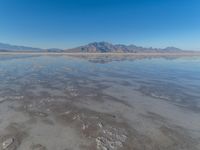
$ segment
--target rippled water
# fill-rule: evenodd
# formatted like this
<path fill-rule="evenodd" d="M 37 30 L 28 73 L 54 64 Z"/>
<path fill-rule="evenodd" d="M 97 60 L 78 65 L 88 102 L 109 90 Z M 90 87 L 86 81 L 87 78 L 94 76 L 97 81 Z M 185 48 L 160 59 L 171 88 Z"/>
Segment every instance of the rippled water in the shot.
<path fill-rule="evenodd" d="M 47 99 L 50 104 L 51 101 L 66 101 L 79 108 L 89 109 L 95 113 L 106 113 L 104 120 L 106 122 L 107 115 L 111 114 L 116 117 L 115 119 L 122 120 L 136 130 L 143 136 L 150 138 L 154 142 L 158 144 L 158 147 L 152 147 L 148 149 L 158 149 L 160 143 L 169 143 L 160 149 L 168 149 L 171 145 L 171 149 L 180 149 L 182 144 L 187 141 L 189 144 L 182 147 L 184 149 L 190 148 L 195 150 L 200 148 L 200 143 L 197 142 L 200 137 L 200 118 L 198 117 L 200 113 L 200 57 L 161 58 L 131 58 L 127 59 L 121 58 L 111 58 L 107 57 L 103 58 L 94 57 L 82 58 L 71 57 L 63 55 L 0 55 L 0 102 L 22 100 L 24 107 L 26 107 L 36 101 L 37 107 L 32 115 L 42 113 L 46 117 L 51 106 L 45 102 L 45 107 L 39 108 L 39 103 L 42 103 L 41 100 Z M 158 135 L 162 136 L 161 133 L 172 141 L 175 141 L 175 145 L 164 138 L 154 138 Z M 35 112 L 38 108 L 49 110 L 45 112 Z M 33 109 L 24 108 L 28 113 Z M 129 142 L 129 148 L 135 148 Z M 143 149 L 137 143 L 138 149 Z M 148 144 L 157 145 L 149 142 Z M 184 130 L 188 131 L 187 135 Z M 58 113 L 57 109 L 54 113 Z"/>
<path fill-rule="evenodd" d="M 118 61 L 112 61 L 105 63 L 91 61 L 90 59 L 81 59 L 62 56 L 29 56 L 25 55 L 9 56 L 0 56 L 0 69 L 1 93 L 7 89 L 13 90 L 12 94 L 16 93 L 21 87 L 36 84 L 41 82 L 50 86 L 48 87 L 55 86 L 57 82 L 61 85 L 56 88 L 61 89 L 66 85 L 63 84 L 69 80 L 76 82 L 76 79 L 89 80 L 101 79 L 113 82 L 118 79 L 128 84 L 143 93 L 147 95 L 164 99 L 177 104 L 197 110 L 199 109 L 200 95 L 200 57 L 184 58 L 173 58 L 169 59 L 163 58 L 141 59 L 137 59 Z"/>

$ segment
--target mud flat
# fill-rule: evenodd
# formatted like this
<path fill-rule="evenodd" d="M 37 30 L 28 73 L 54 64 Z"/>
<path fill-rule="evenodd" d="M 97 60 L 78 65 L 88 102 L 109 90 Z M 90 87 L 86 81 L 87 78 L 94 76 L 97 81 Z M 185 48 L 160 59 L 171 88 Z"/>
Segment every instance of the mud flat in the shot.
<path fill-rule="evenodd" d="M 197 70 L 200 69 L 200 58 L 183 58 L 167 59 L 163 58 L 141 59 L 125 59 L 118 61 L 114 61 L 119 58 L 113 57 L 99 58 L 95 56 L 99 61 L 91 61 L 91 57 L 82 59 L 69 56 L 29 55 L 17 55 L 9 56 L 0 56 L 0 79 L 1 83 L 0 88 L 0 150 L 200 150 L 200 96 L 198 90 L 200 87 L 200 72 Z M 108 61 L 103 62 L 108 59 L 113 61 Z"/>

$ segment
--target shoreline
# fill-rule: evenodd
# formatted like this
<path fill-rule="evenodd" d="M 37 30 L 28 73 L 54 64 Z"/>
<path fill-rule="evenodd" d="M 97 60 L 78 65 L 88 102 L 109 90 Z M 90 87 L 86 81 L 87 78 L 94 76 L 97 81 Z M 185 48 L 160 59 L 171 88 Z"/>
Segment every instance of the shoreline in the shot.
<path fill-rule="evenodd" d="M 200 56 L 200 52 L 187 52 L 173 53 L 175 52 L 171 53 L 73 53 L 59 52 L 61 53 L 57 52 L 0 52 L 0 55 L 60 55 L 77 56 Z"/>

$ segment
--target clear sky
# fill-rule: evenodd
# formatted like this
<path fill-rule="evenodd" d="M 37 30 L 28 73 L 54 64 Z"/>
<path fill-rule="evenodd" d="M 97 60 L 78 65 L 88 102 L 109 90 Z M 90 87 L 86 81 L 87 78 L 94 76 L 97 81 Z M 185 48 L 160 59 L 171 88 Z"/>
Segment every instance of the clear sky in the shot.
<path fill-rule="evenodd" d="M 25 45 L 46 48 L 54 47 L 61 48 L 68 48 L 96 41 L 106 41 L 114 43 L 129 44 L 134 44 L 147 47 L 157 47 L 174 46 L 185 49 L 193 49 L 200 50 L 200 0 L 0 0 L 0 42 L 8 43 L 12 44 Z"/>

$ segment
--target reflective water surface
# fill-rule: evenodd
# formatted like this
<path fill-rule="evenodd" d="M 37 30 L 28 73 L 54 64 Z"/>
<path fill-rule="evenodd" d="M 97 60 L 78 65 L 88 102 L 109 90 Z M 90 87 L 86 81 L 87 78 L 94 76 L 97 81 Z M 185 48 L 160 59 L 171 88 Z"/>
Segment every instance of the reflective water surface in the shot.
<path fill-rule="evenodd" d="M 51 55 L 0 55 L 0 145 L 0 149 L 12 150 L 16 149 L 21 150 L 105 150 L 169 150 L 200 150 L 200 57 L 164 58 L 111 58 L 107 57 L 103 58 L 94 57 L 90 58 L 71 57 L 63 55 L 49 56 Z"/>

